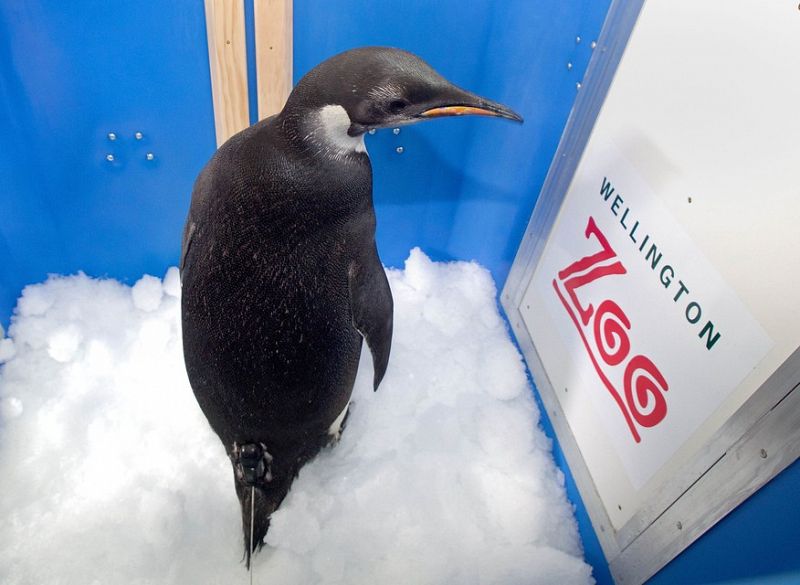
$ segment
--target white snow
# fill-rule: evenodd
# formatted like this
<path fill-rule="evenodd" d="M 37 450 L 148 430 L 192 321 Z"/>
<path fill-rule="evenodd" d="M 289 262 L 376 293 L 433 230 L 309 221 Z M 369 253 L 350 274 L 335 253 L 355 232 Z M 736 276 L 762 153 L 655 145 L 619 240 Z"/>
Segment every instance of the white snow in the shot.
<path fill-rule="evenodd" d="M 371 366 L 366 350 L 342 440 L 304 468 L 274 520 L 264 550 L 254 558 L 255 582 L 266 584 L 459 584 L 579 584 L 592 582 L 589 566 L 584 563 L 572 510 L 538 418 L 521 360 L 496 309 L 495 287 L 487 271 L 474 263 L 436 264 L 414 249 L 404 271 L 388 270 L 395 301 L 395 338 L 387 375 L 377 393 L 371 392 Z M 243 563 L 240 518 L 230 466 L 221 445 L 200 412 L 187 381 L 181 354 L 178 273 L 171 267 L 163 281 L 147 275 L 130 288 L 112 280 L 94 280 L 80 273 L 24 288 L 7 339 L 0 346 L 0 495 L 0 582 L 7 584 L 63 584 L 248 583 Z"/>
<path fill-rule="evenodd" d="M 158 309 L 161 303 L 161 300 L 165 290 L 161 280 L 151 275 L 145 275 L 135 283 L 131 291 L 133 302 L 136 308 L 145 312 L 152 312 Z"/>

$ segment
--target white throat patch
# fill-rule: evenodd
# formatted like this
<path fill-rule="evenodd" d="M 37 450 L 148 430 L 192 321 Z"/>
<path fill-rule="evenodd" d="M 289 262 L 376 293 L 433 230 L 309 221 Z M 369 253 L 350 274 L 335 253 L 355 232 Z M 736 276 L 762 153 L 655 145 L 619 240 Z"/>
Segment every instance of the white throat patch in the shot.
<path fill-rule="evenodd" d="M 334 158 L 339 158 L 354 153 L 366 153 L 366 149 L 363 135 L 352 137 L 347 132 L 352 122 L 343 106 L 336 105 L 326 105 L 316 112 L 315 119 L 312 123 L 309 133 L 305 136 L 305 140 L 317 145 L 324 153 Z"/>

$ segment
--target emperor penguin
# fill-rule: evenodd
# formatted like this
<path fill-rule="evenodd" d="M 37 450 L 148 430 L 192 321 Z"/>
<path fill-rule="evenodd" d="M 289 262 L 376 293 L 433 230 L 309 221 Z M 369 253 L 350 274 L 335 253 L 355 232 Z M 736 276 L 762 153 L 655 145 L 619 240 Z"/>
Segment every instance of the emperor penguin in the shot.
<path fill-rule="evenodd" d="M 262 548 L 272 513 L 278 508 L 302 466 L 338 436 L 346 416 L 364 339 L 373 357 L 373 387 L 377 389 L 386 372 L 392 340 L 393 298 L 376 248 L 371 165 L 363 137 L 368 130 L 405 125 L 442 116 L 483 115 L 523 121 L 512 109 L 454 86 L 417 56 L 396 48 L 364 47 L 338 54 L 309 71 L 292 91 L 282 111 L 234 135 L 219 148 L 196 179 L 183 235 L 181 259 L 183 348 L 186 368 L 196 399 L 231 460 L 236 491 L 241 505 L 246 563 L 249 568 L 251 551 Z"/>

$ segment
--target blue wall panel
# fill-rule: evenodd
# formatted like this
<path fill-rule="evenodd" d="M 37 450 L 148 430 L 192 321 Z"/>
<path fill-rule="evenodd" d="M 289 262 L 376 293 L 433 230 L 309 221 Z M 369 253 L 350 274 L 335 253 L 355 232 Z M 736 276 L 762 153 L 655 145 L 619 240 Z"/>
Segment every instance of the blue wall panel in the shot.
<path fill-rule="evenodd" d="M 0 205 L 0 314 L 4 323 L 23 284 L 42 280 L 48 272 L 85 272 L 128 279 L 145 272 L 158 273 L 177 259 L 178 237 L 193 178 L 215 148 L 203 11 L 200 2 L 110 3 L 88 0 L 68 3 L 46 0 L 0 5 L 0 104 L 4 131 L 0 140 L 0 181 L 6 194 Z M 575 85 L 591 53 L 588 42 L 599 29 L 608 2 L 514 1 L 499 5 L 488 0 L 472 2 L 330 2 L 298 0 L 295 4 L 295 70 L 298 77 L 324 58 L 353 46 L 376 44 L 400 46 L 418 53 L 459 84 L 515 106 L 527 119 L 525 126 L 485 119 L 443 120 L 403 129 L 399 137 L 385 131 L 368 140 L 375 166 L 380 250 L 387 265 L 401 265 L 411 247 L 419 245 L 436 259 L 475 258 L 490 268 L 500 284 L 504 280 L 575 95 Z M 105 136 L 111 130 L 120 137 L 112 144 Z M 142 142 L 132 139 L 136 129 L 145 133 Z M 145 161 L 145 152 L 154 152 L 155 161 Z M 571 59 L 577 65 L 569 72 L 565 64 Z M 112 164 L 104 159 L 109 152 L 116 157 Z"/>
<path fill-rule="evenodd" d="M 125 2 L 28 0 L 0 4 L 0 185 L 0 314 L 4 323 L 23 285 L 42 280 L 49 272 L 68 273 L 83 270 L 90 274 L 132 279 L 145 272 L 159 273 L 177 260 L 181 229 L 194 177 L 215 148 L 203 4 L 199 2 Z M 119 138 L 112 143 L 106 136 L 112 130 Z M 156 155 L 152 162 L 144 158 L 149 151 Z M 136 131 L 143 132 L 143 140 L 133 138 Z M 113 164 L 104 158 L 110 153 L 116 158 Z"/>

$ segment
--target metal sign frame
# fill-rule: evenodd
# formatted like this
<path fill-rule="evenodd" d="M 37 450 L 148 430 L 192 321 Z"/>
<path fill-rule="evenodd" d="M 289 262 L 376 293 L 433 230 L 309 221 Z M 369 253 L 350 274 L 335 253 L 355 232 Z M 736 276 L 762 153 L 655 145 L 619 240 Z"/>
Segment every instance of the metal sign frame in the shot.
<path fill-rule="evenodd" d="M 800 456 L 800 347 L 785 361 L 711 438 L 689 464 L 685 466 L 618 531 L 613 528 L 546 371 L 523 320 L 521 312 L 523 297 L 542 255 L 550 234 L 644 2 L 613 0 L 577 99 L 501 296 L 501 301 L 536 383 L 616 582 L 626 584 L 643 583 L 727 514 Z"/>

